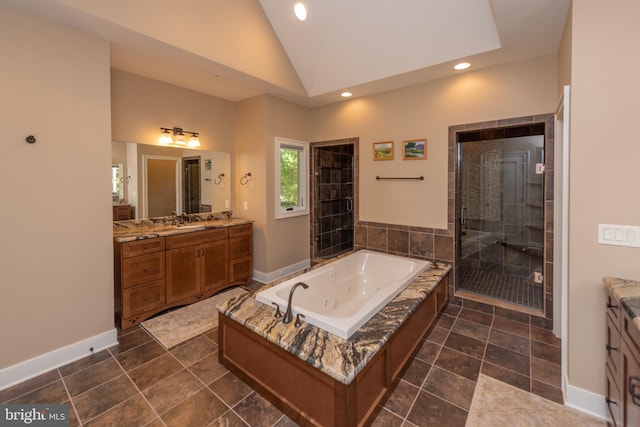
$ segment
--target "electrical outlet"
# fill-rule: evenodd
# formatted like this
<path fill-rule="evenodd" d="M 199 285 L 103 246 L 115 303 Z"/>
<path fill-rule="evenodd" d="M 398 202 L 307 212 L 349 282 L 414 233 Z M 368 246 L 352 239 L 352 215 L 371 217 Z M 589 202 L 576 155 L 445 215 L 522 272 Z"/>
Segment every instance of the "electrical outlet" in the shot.
<path fill-rule="evenodd" d="M 538 283 L 539 284 L 543 283 L 543 274 L 540 272 L 534 272 L 534 283 Z"/>

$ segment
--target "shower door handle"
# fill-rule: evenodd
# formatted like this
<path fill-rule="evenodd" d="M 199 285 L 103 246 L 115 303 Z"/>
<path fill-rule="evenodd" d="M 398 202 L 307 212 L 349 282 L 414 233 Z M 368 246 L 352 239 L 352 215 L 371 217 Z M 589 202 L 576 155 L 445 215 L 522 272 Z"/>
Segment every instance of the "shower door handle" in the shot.
<path fill-rule="evenodd" d="M 353 208 L 353 200 L 351 197 L 347 197 L 346 200 L 346 206 L 347 212 L 352 212 Z"/>
<path fill-rule="evenodd" d="M 461 210 L 461 215 L 460 222 L 462 225 L 466 224 L 467 220 L 467 208 L 465 207 L 464 206 Z"/>

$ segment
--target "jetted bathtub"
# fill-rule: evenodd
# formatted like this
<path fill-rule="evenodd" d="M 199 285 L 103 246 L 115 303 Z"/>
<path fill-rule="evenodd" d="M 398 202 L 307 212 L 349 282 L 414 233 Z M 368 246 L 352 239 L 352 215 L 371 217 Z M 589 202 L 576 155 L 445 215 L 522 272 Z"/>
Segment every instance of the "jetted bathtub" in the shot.
<path fill-rule="evenodd" d="M 292 309 L 294 316 L 299 313 L 305 316 L 304 321 L 343 338 L 347 339 L 378 312 L 383 307 L 425 271 L 433 266 L 432 262 L 362 250 L 295 277 L 256 294 L 256 300 L 267 305 L 278 304 L 283 315 L 287 307 L 290 289 L 298 282 L 303 282 L 310 287 L 306 289 L 300 286 L 296 288 L 292 301 Z"/>

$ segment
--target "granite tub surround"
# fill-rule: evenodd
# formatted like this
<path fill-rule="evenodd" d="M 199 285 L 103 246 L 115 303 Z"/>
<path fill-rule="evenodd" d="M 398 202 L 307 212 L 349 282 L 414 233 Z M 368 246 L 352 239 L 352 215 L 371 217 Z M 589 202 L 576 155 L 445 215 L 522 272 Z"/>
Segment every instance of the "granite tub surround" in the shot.
<path fill-rule="evenodd" d="M 344 339 L 302 321 L 302 326 L 296 327 L 293 322 L 284 325 L 281 318 L 274 318 L 275 309 L 255 300 L 252 293 L 217 307 L 220 312 L 272 343 L 278 346 L 338 381 L 347 385 L 355 378 L 402 324 L 450 271 L 450 265 L 438 262 L 429 270 L 425 272 L 393 299 L 370 320 L 348 339 Z M 268 286 L 276 285 L 279 281 Z"/>
<path fill-rule="evenodd" d="M 609 277 L 604 277 L 603 281 L 610 296 L 617 301 L 633 321 L 634 325 L 640 330 L 640 281 L 631 280 Z"/>
<path fill-rule="evenodd" d="M 114 221 L 113 226 L 113 236 L 116 241 L 122 243 L 130 241 L 145 239 L 204 230 L 252 223 L 255 221 L 236 218 L 227 219 L 223 213 L 200 213 L 187 215 L 185 220 L 180 217 L 171 216 L 132 220 L 118 221 Z"/>

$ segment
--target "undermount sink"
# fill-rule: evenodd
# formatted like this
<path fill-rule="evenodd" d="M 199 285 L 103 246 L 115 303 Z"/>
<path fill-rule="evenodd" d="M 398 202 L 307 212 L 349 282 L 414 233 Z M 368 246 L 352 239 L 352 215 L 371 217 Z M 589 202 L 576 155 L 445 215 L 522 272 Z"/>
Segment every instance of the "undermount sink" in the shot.
<path fill-rule="evenodd" d="M 180 224 L 182 225 L 177 225 L 176 228 L 185 229 L 196 228 L 200 228 L 204 227 L 203 225 L 185 224 Z"/>

